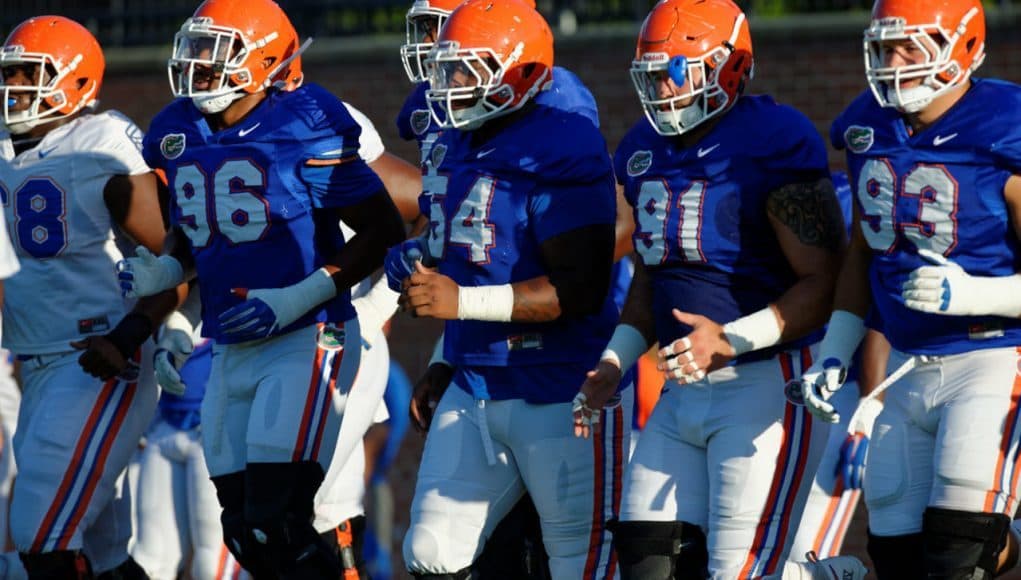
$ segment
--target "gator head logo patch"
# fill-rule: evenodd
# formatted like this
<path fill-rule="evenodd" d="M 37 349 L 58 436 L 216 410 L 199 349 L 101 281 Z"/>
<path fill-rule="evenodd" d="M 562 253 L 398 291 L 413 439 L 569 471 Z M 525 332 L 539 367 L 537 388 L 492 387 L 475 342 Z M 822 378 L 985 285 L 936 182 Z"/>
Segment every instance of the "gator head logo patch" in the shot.
<path fill-rule="evenodd" d="M 439 167 L 442 163 L 445 157 L 447 150 L 447 146 L 441 143 L 433 146 L 430 153 L 430 163 L 433 168 Z"/>
<path fill-rule="evenodd" d="M 181 156 L 185 150 L 186 144 L 186 139 L 184 134 L 178 133 L 164 135 L 161 141 L 160 148 L 164 157 L 168 159 L 175 159 Z"/>
<path fill-rule="evenodd" d="M 855 125 L 851 125 L 845 130 L 844 139 L 847 146 L 853 153 L 863 153 L 869 150 L 872 146 L 874 142 L 874 129 L 871 127 L 864 127 Z"/>
<path fill-rule="evenodd" d="M 413 131 L 416 135 L 422 135 L 427 131 L 431 124 L 432 118 L 429 110 L 421 109 L 412 112 L 410 119 L 410 124 Z"/>
<path fill-rule="evenodd" d="M 648 171 L 652 164 L 653 156 L 651 151 L 644 150 L 634 152 L 627 163 L 627 172 L 629 176 L 636 177 L 641 175 Z"/>

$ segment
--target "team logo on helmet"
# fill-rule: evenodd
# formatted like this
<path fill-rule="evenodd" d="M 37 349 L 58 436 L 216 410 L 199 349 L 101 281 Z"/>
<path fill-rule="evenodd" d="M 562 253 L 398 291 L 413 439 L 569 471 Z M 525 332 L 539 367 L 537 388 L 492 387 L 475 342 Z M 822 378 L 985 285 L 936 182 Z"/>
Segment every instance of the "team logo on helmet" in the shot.
<path fill-rule="evenodd" d="M 431 115 L 430 110 L 420 109 L 412 112 L 410 119 L 411 128 L 416 135 L 423 135 L 429 127 L 431 123 Z"/>
<path fill-rule="evenodd" d="M 652 164 L 653 155 L 651 151 L 645 150 L 634 152 L 627 162 L 627 172 L 629 176 L 636 177 L 641 175 L 648 171 Z"/>
<path fill-rule="evenodd" d="M 870 127 L 864 127 L 855 125 L 851 125 L 847 129 L 844 134 L 845 143 L 850 150 L 855 153 L 863 153 L 869 150 L 873 144 L 874 140 L 874 129 Z"/>
<path fill-rule="evenodd" d="M 437 144 L 433 146 L 430 155 L 430 162 L 432 167 L 435 168 L 440 166 L 444 159 L 447 151 L 447 146 L 443 144 Z"/>
<path fill-rule="evenodd" d="M 186 142 L 185 135 L 181 133 L 166 134 L 161 141 L 160 147 L 161 151 L 165 158 L 170 159 L 176 159 L 182 155 L 186 146 Z"/>

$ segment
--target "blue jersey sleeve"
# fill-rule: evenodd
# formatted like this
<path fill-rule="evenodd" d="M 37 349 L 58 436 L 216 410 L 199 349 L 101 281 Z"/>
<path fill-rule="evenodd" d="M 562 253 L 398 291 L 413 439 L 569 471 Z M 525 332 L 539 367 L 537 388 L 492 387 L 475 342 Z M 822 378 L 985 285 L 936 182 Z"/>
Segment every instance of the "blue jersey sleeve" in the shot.
<path fill-rule="evenodd" d="M 996 123 L 1002 132 L 991 144 L 990 149 L 997 165 L 1009 171 L 1015 175 L 1021 175 L 1021 90 L 1003 91 L 1006 96 L 998 107 Z"/>
<path fill-rule="evenodd" d="M 616 215 L 615 200 L 615 189 L 608 173 L 604 179 L 585 184 L 572 185 L 560 184 L 553 186 L 539 186 L 529 200 L 530 223 L 537 240 L 541 242 L 560 234 L 589 225 L 614 224 Z"/>
<path fill-rule="evenodd" d="M 361 128 L 339 100 L 321 89 L 316 95 L 319 108 L 310 114 L 310 134 L 304 138 L 298 136 L 305 149 L 305 159 L 300 169 L 301 178 L 308 187 L 313 208 L 333 208 L 353 205 L 373 195 L 383 189 L 382 181 L 358 155 Z"/>
<path fill-rule="evenodd" d="M 770 177 L 776 181 L 769 190 L 794 182 L 809 181 L 828 176 L 828 158 L 825 144 L 815 127 L 807 117 L 795 109 L 781 105 L 773 118 L 775 130 L 767 137 L 771 146 L 762 148 L 767 155 L 759 156 L 760 162 Z"/>
<path fill-rule="evenodd" d="M 550 89 L 539 93 L 536 97 L 536 103 L 541 106 L 547 106 L 560 109 L 573 114 L 578 114 L 590 121 L 598 128 L 600 124 L 598 109 L 595 99 L 590 91 L 574 73 L 561 67 L 553 67 L 553 82 Z"/>
<path fill-rule="evenodd" d="M 425 98 L 425 93 L 428 88 L 428 83 L 424 82 L 417 85 L 405 101 L 396 119 L 396 124 L 399 136 L 402 140 L 409 141 L 422 139 L 424 135 L 428 133 L 433 121 L 431 113 Z"/>

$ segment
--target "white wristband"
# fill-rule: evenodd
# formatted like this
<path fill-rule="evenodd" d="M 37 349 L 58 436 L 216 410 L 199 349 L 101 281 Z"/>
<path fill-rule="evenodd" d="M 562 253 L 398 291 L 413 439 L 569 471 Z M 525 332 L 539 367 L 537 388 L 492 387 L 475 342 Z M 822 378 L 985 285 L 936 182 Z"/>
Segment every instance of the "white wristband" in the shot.
<path fill-rule="evenodd" d="M 772 307 L 768 306 L 760 310 L 732 321 L 723 326 L 723 332 L 734 349 L 737 356 L 753 351 L 773 346 L 779 343 L 781 338 L 781 330 L 776 316 Z"/>
<path fill-rule="evenodd" d="M 427 366 L 431 366 L 434 364 L 442 364 L 452 368 L 451 363 L 444 359 L 443 355 L 444 347 L 444 335 L 441 333 L 434 347 L 432 355 Z"/>
<path fill-rule="evenodd" d="M 628 324 L 618 324 L 606 348 L 601 355 L 599 359 L 613 363 L 620 369 L 622 373 L 627 371 L 637 362 L 638 358 L 648 350 L 649 345 L 646 339 L 638 329 Z"/>
<path fill-rule="evenodd" d="M 473 287 L 459 287 L 458 310 L 458 320 L 471 320 L 505 322 L 511 321 L 514 304 L 514 291 L 510 284 Z"/>
<path fill-rule="evenodd" d="M 827 365 L 828 359 L 836 359 L 840 366 L 847 367 L 859 344 L 866 334 L 866 330 L 863 319 L 855 314 L 842 310 L 836 310 L 831 315 L 826 332 L 819 349 L 819 359 L 824 366 L 836 366 L 831 363 Z"/>
<path fill-rule="evenodd" d="M 1002 277 L 973 277 L 978 282 L 977 286 L 983 290 L 975 298 L 985 305 L 979 309 L 984 313 L 1011 318 L 1021 317 L 1021 275 L 1016 274 Z"/>

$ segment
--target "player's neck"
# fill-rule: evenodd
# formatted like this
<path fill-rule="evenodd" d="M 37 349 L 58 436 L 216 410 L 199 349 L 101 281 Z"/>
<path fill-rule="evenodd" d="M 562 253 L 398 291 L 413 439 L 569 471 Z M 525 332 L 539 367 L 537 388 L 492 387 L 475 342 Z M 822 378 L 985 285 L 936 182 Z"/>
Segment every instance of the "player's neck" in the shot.
<path fill-rule="evenodd" d="M 34 147 L 45 138 L 48 133 L 68 123 L 79 116 L 80 112 L 70 116 L 64 117 L 39 125 L 24 133 L 16 135 L 12 135 L 12 143 L 17 155 Z"/>
<path fill-rule="evenodd" d="M 259 92 L 248 94 L 232 103 L 222 112 L 206 116 L 207 121 L 214 133 L 234 126 L 244 120 L 246 116 L 260 104 L 265 98 L 267 94 L 265 90 Z"/>
<path fill-rule="evenodd" d="M 682 148 L 688 149 L 698 144 L 704 137 L 710 133 L 715 126 L 727 113 L 725 111 L 724 114 L 711 119 L 689 132 L 680 135 L 676 137 Z"/>
<path fill-rule="evenodd" d="M 472 147 L 479 147 L 490 140 L 497 135 L 506 127 L 512 124 L 532 110 L 535 106 L 535 101 L 530 101 L 519 109 L 501 117 L 486 122 L 480 127 L 472 132 Z"/>
<path fill-rule="evenodd" d="M 917 113 L 903 115 L 913 134 L 923 131 L 934 124 L 962 98 L 972 85 L 970 78 L 967 82 L 953 88 L 946 93 L 936 98 L 922 110 Z"/>

